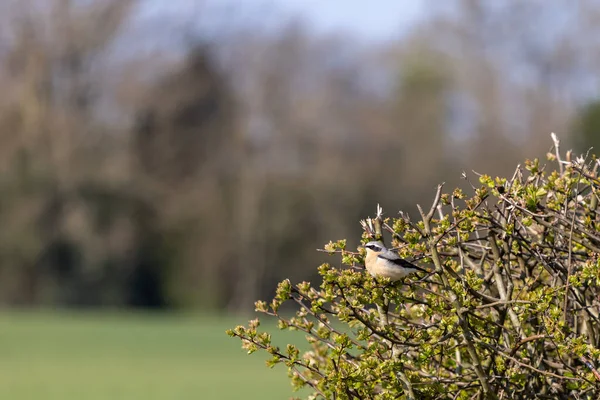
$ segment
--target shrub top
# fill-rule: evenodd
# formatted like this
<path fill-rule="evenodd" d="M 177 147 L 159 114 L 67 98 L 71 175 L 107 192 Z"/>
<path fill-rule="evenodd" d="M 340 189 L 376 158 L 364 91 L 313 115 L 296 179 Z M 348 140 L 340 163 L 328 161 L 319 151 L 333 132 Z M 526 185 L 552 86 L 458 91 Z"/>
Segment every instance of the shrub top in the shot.
<path fill-rule="evenodd" d="M 469 196 L 459 189 L 447 193 L 439 186 L 432 205 L 414 222 L 403 212 L 396 218 L 384 218 L 379 207 L 376 217 L 363 221 L 363 242 L 382 239 L 388 234 L 400 255 L 430 270 L 430 274 L 416 274 L 394 283 L 384 278 L 374 278 L 362 269 L 364 251 L 348 251 L 345 239 L 327 244 L 324 251 L 336 256 L 336 262 L 319 266 L 322 284 L 281 282 L 272 302 L 257 301 L 255 310 L 278 319 L 279 328 L 303 331 L 312 349 L 302 353 L 294 343 L 282 349 L 273 345 L 269 333 L 258 331 L 259 319 L 227 332 L 241 339 L 249 354 L 261 348 L 270 355 L 266 365 L 286 364 L 294 388 L 309 387 L 314 391 L 310 398 L 347 399 L 445 399 L 449 398 L 472 399 L 597 398 L 600 394 L 600 373 L 594 368 L 600 355 L 600 326 L 599 313 L 600 291 L 600 222 L 597 213 L 600 184 L 596 159 L 561 160 L 556 140 L 556 153 L 548 156 L 556 170 L 541 166 L 537 159 L 517 167 L 512 177 L 494 179 L 486 175 L 479 176 L 479 185 L 472 184 Z M 292 317 L 280 312 L 281 305 L 292 302 L 297 310 Z"/>

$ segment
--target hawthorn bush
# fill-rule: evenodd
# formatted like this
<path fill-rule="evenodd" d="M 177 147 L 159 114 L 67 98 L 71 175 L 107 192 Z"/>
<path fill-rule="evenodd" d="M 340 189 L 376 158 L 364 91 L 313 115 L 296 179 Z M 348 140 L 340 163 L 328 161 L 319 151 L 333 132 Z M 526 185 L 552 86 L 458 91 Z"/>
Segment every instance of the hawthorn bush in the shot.
<path fill-rule="evenodd" d="M 402 212 L 398 218 L 383 218 L 380 208 L 376 216 L 363 222 L 363 241 L 380 240 L 388 234 L 401 255 L 430 270 L 430 274 L 413 275 L 397 282 L 372 277 L 361 268 L 364 253 L 347 250 L 345 240 L 329 243 L 324 250 L 340 258 L 340 265 L 323 264 L 318 268 L 323 282 L 316 287 L 307 282 L 293 284 L 288 280 L 281 281 L 272 302 L 256 301 L 256 311 L 278 319 L 278 328 L 305 332 L 311 350 L 303 352 L 293 343 L 282 349 L 272 344 L 270 333 L 260 331 L 258 318 L 228 331 L 229 335 L 240 338 L 249 353 L 261 349 L 270 355 L 266 365 L 286 364 L 294 388 L 311 387 L 311 398 L 354 399 L 597 399 L 600 395 L 600 375 L 594 367 L 600 356 L 600 260 L 600 220 L 597 215 L 600 184 L 595 157 L 561 160 L 556 139 L 555 152 L 547 155 L 555 170 L 541 166 L 538 160 L 528 161 L 508 179 L 481 176 L 469 195 L 458 189 L 446 194 L 439 185 L 431 209 L 420 212 L 419 220 L 414 222 Z M 294 304 L 295 314 L 290 314 L 284 303 Z"/>

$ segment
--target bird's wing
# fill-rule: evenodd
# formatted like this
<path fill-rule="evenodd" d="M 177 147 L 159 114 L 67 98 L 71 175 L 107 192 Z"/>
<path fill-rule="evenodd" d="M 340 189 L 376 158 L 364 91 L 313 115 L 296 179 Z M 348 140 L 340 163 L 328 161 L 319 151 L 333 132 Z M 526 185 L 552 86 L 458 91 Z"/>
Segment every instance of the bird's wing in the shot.
<path fill-rule="evenodd" d="M 397 255 L 393 254 L 394 255 L 388 254 L 379 254 L 378 257 L 379 258 L 386 260 L 393 263 L 394 264 L 403 268 L 414 269 L 423 272 L 428 273 L 428 271 L 404 259 Z"/>

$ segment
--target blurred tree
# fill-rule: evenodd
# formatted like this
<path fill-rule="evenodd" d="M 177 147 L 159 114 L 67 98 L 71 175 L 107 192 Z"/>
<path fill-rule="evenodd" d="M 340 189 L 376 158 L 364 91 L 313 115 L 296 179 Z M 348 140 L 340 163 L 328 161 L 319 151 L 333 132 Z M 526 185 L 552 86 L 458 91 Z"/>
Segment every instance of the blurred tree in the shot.
<path fill-rule="evenodd" d="M 575 117 L 573 124 L 574 142 L 577 148 L 581 152 L 586 152 L 592 147 L 596 153 L 600 147 L 600 100 L 596 100 L 590 102 L 583 107 Z"/>
<path fill-rule="evenodd" d="M 384 170 L 388 175 L 387 183 L 400 176 L 404 190 L 411 193 L 412 199 L 420 199 L 430 195 L 431 187 L 423 184 L 427 181 L 430 185 L 444 179 L 449 158 L 447 143 L 449 139 L 447 130 L 449 114 L 449 105 L 451 82 L 444 56 L 428 46 L 428 44 L 417 40 L 403 52 L 400 57 L 397 88 L 390 102 L 394 138 L 389 140 L 396 144 L 392 149 L 388 148 L 388 152 L 393 149 L 395 154 L 389 154 L 389 159 L 399 159 L 397 168 L 389 168 L 389 163 Z"/>
<path fill-rule="evenodd" d="M 314 251 L 328 235 L 337 236 L 354 229 L 349 214 L 358 215 L 360 211 L 377 199 L 378 194 L 364 189 L 375 180 L 370 175 L 370 166 L 378 163 L 378 155 L 368 149 L 382 148 L 369 135 L 378 133 L 370 131 L 369 126 L 376 126 L 380 108 L 364 79 L 362 66 L 359 61 L 360 53 L 343 40 L 320 41 L 300 24 L 290 24 L 275 36 L 258 32 L 240 37 L 229 58 L 234 81 L 239 91 L 241 108 L 242 133 L 237 143 L 242 162 L 239 174 L 234 230 L 236 234 L 237 252 L 236 272 L 230 275 L 237 280 L 230 288 L 231 298 L 229 309 L 247 311 L 249 302 L 259 293 L 272 291 L 275 283 L 284 276 L 307 277 L 306 260 L 318 260 Z"/>
<path fill-rule="evenodd" d="M 135 292 L 161 292 L 175 303 L 200 302 L 206 305 L 218 306 L 220 294 L 218 272 L 229 257 L 230 230 L 231 209 L 226 200 L 231 181 L 231 175 L 237 162 L 232 153 L 236 125 L 233 98 L 225 80 L 214 63 L 209 47 L 200 45 L 191 50 L 180 68 L 169 72 L 150 90 L 148 103 L 140 113 L 139 122 L 135 130 L 132 150 L 136 161 L 136 175 L 147 202 L 158 216 L 153 225 L 147 221 L 138 221 L 148 225 L 145 229 L 137 229 L 140 248 L 153 251 L 142 250 L 132 278 L 132 284 L 162 286 L 158 288 L 136 288 Z M 156 249 L 170 249 L 172 257 L 166 257 Z M 170 272 L 165 277 L 163 269 Z M 148 231 L 157 233 L 147 236 Z"/>
<path fill-rule="evenodd" d="M 96 64 L 118 37 L 119 30 L 129 16 L 133 1 L 110 0 L 83 3 L 63 0 L 56 0 L 43 4 L 32 1 L 14 2 L 2 18 L 13 34 L 7 39 L 1 61 L 6 67 L 2 81 L 7 93 L 0 114 L 0 138 L 2 150 L 0 169 L 3 173 L 0 186 L 4 199 L 0 217 L 4 224 L 0 233 L 2 272 L 8 275 L 3 281 L 2 295 L 6 301 L 29 304 L 64 297 L 56 294 L 50 281 L 59 287 L 58 291 L 86 293 L 81 280 L 96 280 L 96 275 L 83 267 L 90 253 L 93 240 L 85 240 L 86 236 L 97 236 L 97 240 L 113 232 L 100 232 L 80 220 L 88 205 L 82 202 L 79 187 L 85 182 L 102 181 L 106 154 L 96 141 L 91 141 L 89 136 L 102 134 L 96 110 L 103 84 L 97 77 Z M 73 218 L 80 221 L 71 225 Z"/>

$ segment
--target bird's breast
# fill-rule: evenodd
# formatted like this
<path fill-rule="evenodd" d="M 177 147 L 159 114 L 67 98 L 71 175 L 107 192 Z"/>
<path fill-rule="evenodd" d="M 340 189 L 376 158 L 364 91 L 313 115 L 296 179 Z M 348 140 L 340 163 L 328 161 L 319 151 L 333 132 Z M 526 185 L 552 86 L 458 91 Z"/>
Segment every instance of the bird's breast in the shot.
<path fill-rule="evenodd" d="M 378 277 L 386 277 L 394 281 L 402 278 L 408 275 L 413 271 L 409 269 L 398 266 L 380 259 L 376 260 L 378 261 L 369 264 L 367 269 L 371 275 Z"/>

